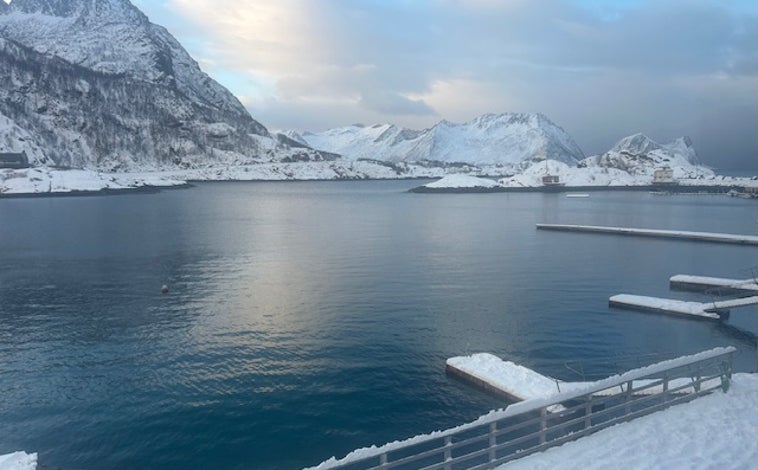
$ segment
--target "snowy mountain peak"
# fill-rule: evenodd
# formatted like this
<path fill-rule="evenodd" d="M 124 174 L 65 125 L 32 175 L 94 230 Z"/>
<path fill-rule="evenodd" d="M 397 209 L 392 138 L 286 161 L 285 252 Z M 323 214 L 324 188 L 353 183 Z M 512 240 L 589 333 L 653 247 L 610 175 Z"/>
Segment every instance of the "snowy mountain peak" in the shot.
<path fill-rule="evenodd" d="M 170 167 L 193 168 L 211 164 L 246 164 L 267 161 L 298 161 L 332 159 L 332 155 L 320 154 L 295 142 L 284 142 L 272 138 L 264 126 L 254 120 L 236 97 L 202 71 L 197 63 L 166 29 L 153 23 L 128 0 L 15 0 L 10 4 L 0 1 L 0 109 L 0 145 L 27 152 L 35 164 L 51 164 L 70 167 L 127 170 Z"/>
<path fill-rule="evenodd" d="M 146 16 L 142 13 L 127 0 L 13 0 L 9 6 L 9 10 L 28 14 L 37 13 L 50 16 L 63 17 L 107 16 L 112 20 L 116 17 L 123 19 L 146 21 Z"/>
<path fill-rule="evenodd" d="M 549 158 L 574 165 L 584 156 L 581 150 L 567 133 L 541 114 L 505 113 L 481 115 L 465 123 L 455 123 L 445 120 L 439 122 L 430 129 L 420 130 L 407 129 L 388 124 L 365 127 L 348 126 L 319 133 L 308 133 L 301 135 L 313 148 L 341 154 L 352 159 L 374 159 L 392 162 L 437 162 L 457 164 L 489 165 L 518 164 L 525 160 L 538 160 Z"/>
<path fill-rule="evenodd" d="M 590 157 L 579 163 L 581 167 L 596 167 L 621 170 L 633 175 L 652 175 L 657 168 L 666 167 L 674 168 L 675 178 L 689 178 L 708 177 L 714 175 L 710 169 L 700 166 L 691 140 L 687 137 L 680 137 L 666 144 L 661 144 L 652 140 L 643 134 L 639 133 L 621 139 L 612 149 L 601 155 Z"/>
<path fill-rule="evenodd" d="M 615 144 L 611 151 L 622 153 L 624 152 L 635 155 L 646 154 L 655 150 L 660 150 L 662 146 L 645 135 L 641 133 L 637 133 L 630 136 L 625 137 Z"/>
<path fill-rule="evenodd" d="M 14 0 L 0 16 L 0 35 L 29 47 L 42 54 L 61 58 L 73 64 L 106 74 L 123 75 L 168 87 L 175 87 L 189 98 L 209 106 L 240 114 L 248 113 L 234 96 L 201 71 L 198 65 L 166 29 L 150 23 L 147 17 L 127 0 Z M 259 124 L 255 133 L 264 135 L 268 132 Z"/>
<path fill-rule="evenodd" d="M 40 13 L 45 15 L 66 17 L 75 15 L 77 12 L 77 8 L 79 2 L 75 1 L 57 0 L 14 0 L 8 5 L 8 10 L 29 13 Z"/>
<path fill-rule="evenodd" d="M 609 151 L 634 156 L 647 156 L 656 152 L 686 159 L 690 164 L 698 164 L 697 154 L 689 137 L 680 137 L 666 144 L 661 144 L 653 140 L 640 132 L 622 139 Z"/>

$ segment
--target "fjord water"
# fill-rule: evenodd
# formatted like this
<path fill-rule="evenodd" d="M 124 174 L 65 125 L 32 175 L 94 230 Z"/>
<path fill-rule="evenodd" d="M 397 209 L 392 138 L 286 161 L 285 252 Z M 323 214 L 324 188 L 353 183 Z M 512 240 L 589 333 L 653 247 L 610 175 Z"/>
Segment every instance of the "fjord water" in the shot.
<path fill-rule="evenodd" d="M 374 182 L 220 183 L 158 193 L 74 198 L 0 199 L 0 454 L 22 449 L 38 453 L 44 468 L 85 469 L 147 468 L 290 469 L 313 465 L 333 455 L 460 424 L 506 404 L 445 376 L 446 357 L 487 351 L 566 380 L 597 378 L 666 358 L 729 344 L 739 347 L 736 370 L 755 369 L 755 343 L 746 331 L 758 332 L 758 308 L 733 311 L 730 326 L 608 309 L 609 295 L 627 293 L 697 299 L 703 296 L 668 292 L 668 276 L 680 273 L 746 278 L 756 273 L 758 247 L 750 247 L 536 231 L 535 223 L 571 223 L 757 234 L 758 203 L 721 196 L 656 196 L 641 192 L 603 192 L 575 200 L 559 194 L 493 194 L 423 195 L 406 193 L 417 181 Z"/>

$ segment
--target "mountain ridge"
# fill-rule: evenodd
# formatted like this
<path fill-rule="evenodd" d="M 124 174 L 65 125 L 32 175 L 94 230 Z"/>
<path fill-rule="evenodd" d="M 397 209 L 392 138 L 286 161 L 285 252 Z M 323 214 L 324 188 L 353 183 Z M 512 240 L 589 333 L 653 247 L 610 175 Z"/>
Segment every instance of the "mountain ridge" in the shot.
<path fill-rule="evenodd" d="M 487 113 L 463 123 L 454 123 L 444 119 L 428 129 L 418 130 L 404 128 L 391 124 L 380 124 L 369 126 L 355 125 L 332 129 L 320 133 L 285 131 L 284 134 L 293 139 L 306 143 L 316 149 L 338 153 L 349 159 L 374 159 L 393 162 L 437 161 L 447 163 L 464 163 L 478 165 L 515 165 L 525 161 L 550 158 L 571 164 L 575 164 L 585 157 L 581 149 L 565 131 L 541 113 Z"/>

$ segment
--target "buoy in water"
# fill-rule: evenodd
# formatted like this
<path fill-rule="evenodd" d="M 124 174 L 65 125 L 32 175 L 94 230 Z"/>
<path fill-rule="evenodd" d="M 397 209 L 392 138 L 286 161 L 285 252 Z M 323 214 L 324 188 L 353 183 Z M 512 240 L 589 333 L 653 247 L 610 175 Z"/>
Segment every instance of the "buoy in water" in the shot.
<path fill-rule="evenodd" d="M 167 294 L 169 292 L 169 288 L 168 286 L 164 284 L 161 288 L 161 293 L 163 294 Z"/>

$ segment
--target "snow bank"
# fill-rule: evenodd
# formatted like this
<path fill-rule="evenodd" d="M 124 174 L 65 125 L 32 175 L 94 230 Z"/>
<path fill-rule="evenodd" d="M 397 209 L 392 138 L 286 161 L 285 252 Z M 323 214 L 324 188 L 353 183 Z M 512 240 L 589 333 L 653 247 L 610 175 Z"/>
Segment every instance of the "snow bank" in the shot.
<path fill-rule="evenodd" d="M 715 393 L 630 422 L 617 425 L 587 437 L 514 461 L 499 468 L 503 470 L 527 469 L 531 470 L 575 468 L 590 469 L 625 468 L 700 468 L 739 469 L 756 468 L 755 463 L 758 459 L 758 374 L 734 374 L 729 393 Z"/>
<path fill-rule="evenodd" d="M 13 453 L 0 456 L 0 470 L 35 470 L 37 467 L 37 454 L 35 453 L 28 454 L 24 452 L 20 451 Z"/>

